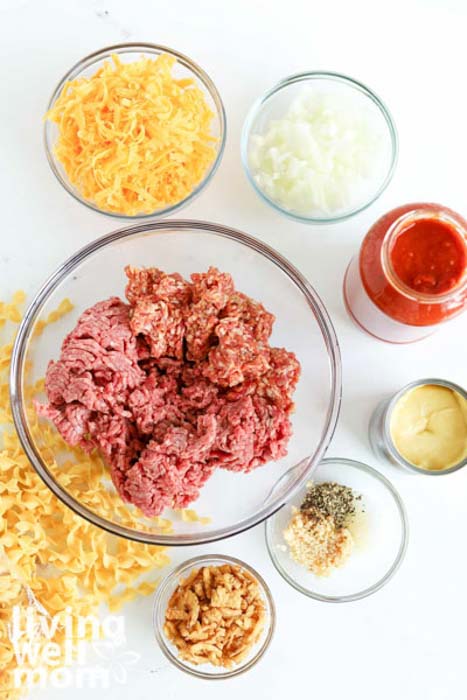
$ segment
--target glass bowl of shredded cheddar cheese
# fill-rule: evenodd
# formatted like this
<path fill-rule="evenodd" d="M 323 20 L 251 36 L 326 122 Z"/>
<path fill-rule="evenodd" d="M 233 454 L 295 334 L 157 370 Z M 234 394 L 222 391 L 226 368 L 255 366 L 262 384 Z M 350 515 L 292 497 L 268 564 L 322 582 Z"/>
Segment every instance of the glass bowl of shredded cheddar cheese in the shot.
<path fill-rule="evenodd" d="M 224 150 L 226 129 L 224 106 L 215 85 L 206 73 L 186 56 L 165 47 L 149 44 L 123 44 L 105 48 L 86 57 L 70 69 L 57 86 L 50 100 L 44 123 L 44 138 L 47 157 L 52 170 L 60 183 L 77 200 L 98 212 L 122 218 L 139 218 L 169 215 L 194 199 L 210 181 L 220 162 Z"/>

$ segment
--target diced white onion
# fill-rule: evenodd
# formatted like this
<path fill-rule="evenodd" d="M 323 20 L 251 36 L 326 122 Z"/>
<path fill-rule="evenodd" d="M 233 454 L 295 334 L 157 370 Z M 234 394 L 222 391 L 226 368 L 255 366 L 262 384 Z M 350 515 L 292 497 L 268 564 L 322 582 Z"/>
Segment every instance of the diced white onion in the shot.
<path fill-rule="evenodd" d="M 249 150 L 249 163 L 257 186 L 272 200 L 282 207 L 300 215 L 314 217 L 329 217 L 351 211 L 369 201 L 382 183 L 387 172 L 390 155 L 390 141 L 387 127 L 377 107 L 362 95 L 351 95 L 344 92 L 325 92 L 317 88 L 306 90 L 293 101 L 284 117 L 270 121 L 263 132 L 251 135 Z"/>

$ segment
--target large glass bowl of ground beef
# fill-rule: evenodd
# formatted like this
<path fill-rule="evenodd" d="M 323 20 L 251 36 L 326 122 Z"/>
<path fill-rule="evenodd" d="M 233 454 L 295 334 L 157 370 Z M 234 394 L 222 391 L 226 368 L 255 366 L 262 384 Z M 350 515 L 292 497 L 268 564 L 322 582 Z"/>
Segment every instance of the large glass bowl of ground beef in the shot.
<path fill-rule="evenodd" d="M 243 531 L 270 516 L 304 484 L 327 449 L 337 421 L 341 389 L 340 355 L 334 329 L 319 296 L 294 266 L 261 241 L 224 226 L 196 221 L 151 222 L 122 229 L 95 241 L 64 263 L 44 285 L 26 312 L 13 349 L 11 376 L 12 407 L 18 434 L 31 463 L 56 496 L 86 520 L 123 537 L 154 544 L 180 545 L 208 543 Z M 273 484 L 294 465 L 300 465 L 279 491 L 270 496 Z"/>

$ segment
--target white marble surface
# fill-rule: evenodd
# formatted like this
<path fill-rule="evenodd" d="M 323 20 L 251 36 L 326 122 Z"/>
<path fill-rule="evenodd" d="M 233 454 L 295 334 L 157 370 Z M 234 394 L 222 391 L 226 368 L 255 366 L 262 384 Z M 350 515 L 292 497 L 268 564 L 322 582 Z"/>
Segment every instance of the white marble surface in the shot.
<path fill-rule="evenodd" d="M 235 539 L 199 550 L 217 550 L 243 557 L 257 567 L 270 583 L 278 608 L 278 629 L 269 653 L 252 672 L 221 685 L 195 680 L 168 666 L 153 641 L 150 619 L 151 600 L 140 600 L 126 607 L 128 647 L 141 656 L 124 685 L 114 682 L 109 690 L 51 689 L 35 692 L 37 699 L 109 697 L 143 699 L 151 697 L 204 699 L 250 697 L 278 698 L 296 691 L 311 697 L 377 699 L 460 700 L 465 696 L 465 642 L 467 574 L 466 551 L 467 470 L 439 480 L 412 476 L 375 461 L 366 436 L 369 415 L 379 399 L 416 377 L 442 376 L 467 385 L 465 320 L 457 320 L 427 341 L 403 348 L 381 344 L 358 331 L 346 317 L 341 298 L 341 282 L 346 265 L 370 223 L 390 207 L 411 200 L 440 201 L 465 214 L 467 93 L 465 89 L 465 38 L 467 11 L 465 0 L 326 1 L 274 0 L 131 0 L 0 0 L 0 116 L 2 221 L 0 259 L 0 295 L 3 299 L 20 286 L 32 294 L 45 277 L 74 250 L 119 224 L 78 204 L 62 190 L 49 170 L 42 146 L 41 119 L 49 96 L 58 79 L 78 58 L 107 44 L 141 40 L 164 44 L 190 55 L 210 73 L 225 100 L 228 122 L 228 141 L 224 160 L 209 190 L 183 212 L 183 216 L 217 221 L 243 229 L 275 246 L 301 269 L 320 293 L 331 314 L 341 343 L 344 376 L 342 414 L 329 454 L 359 459 L 378 467 L 394 482 L 407 504 L 411 525 L 409 549 L 403 567 L 390 584 L 370 599 L 338 607 L 311 601 L 294 592 L 275 572 L 265 550 L 262 525 Z M 400 158 L 395 178 L 383 197 L 367 211 L 344 224 L 323 228 L 294 224 L 273 213 L 254 195 L 242 173 L 239 156 L 239 130 L 251 101 L 281 77 L 304 68 L 343 71 L 369 84 L 386 100 L 395 117 L 400 133 Z M 194 550 L 177 550 L 174 561 L 189 557 Z"/>

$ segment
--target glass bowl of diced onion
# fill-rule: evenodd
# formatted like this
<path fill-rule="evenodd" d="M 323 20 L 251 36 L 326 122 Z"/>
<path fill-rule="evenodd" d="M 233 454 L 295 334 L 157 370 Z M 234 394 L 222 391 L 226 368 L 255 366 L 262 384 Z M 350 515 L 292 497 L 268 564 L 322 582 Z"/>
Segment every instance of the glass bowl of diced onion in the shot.
<path fill-rule="evenodd" d="M 97 212 L 123 219 L 140 219 L 169 216 L 195 199 L 210 182 L 221 162 L 226 140 L 226 118 L 222 100 L 214 83 L 201 67 L 184 55 L 167 47 L 146 43 L 128 43 L 106 47 L 87 56 L 75 64 L 61 79 L 50 98 L 44 123 L 44 145 L 51 170 L 64 189 L 78 201 Z M 75 81 L 87 81 L 107 67 L 115 71 L 144 59 L 154 62 L 164 55 L 172 64 L 170 81 L 176 91 L 175 82 L 187 95 L 187 106 L 203 104 L 210 116 L 205 117 L 206 124 L 199 127 L 200 141 L 195 141 L 194 130 L 200 115 L 193 114 L 190 123 L 178 123 L 179 138 L 173 138 L 164 149 L 164 120 L 173 117 L 180 122 L 182 110 L 169 105 L 170 85 L 158 85 L 157 74 L 146 85 L 137 75 L 133 84 L 129 75 L 126 86 L 121 84 L 107 107 L 104 94 L 96 108 L 104 136 L 108 132 L 108 140 L 100 142 L 95 153 L 92 146 L 93 133 L 86 134 L 89 111 L 81 119 L 76 109 L 60 108 L 60 124 L 50 119 L 50 112 L 64 94 L 78 94 Z M 155 99 L 161 99 L 161 122 L 145 119 L 143 106 L 154 108 Z M 137 117 L 131 128 L 127 119 L 121 134 L 117 133 L 124 109 L 135 109 Z M 152 170 L 154 183 L 159 182 L 162 170 L 167 173 L 167 187 L 162 197 L 161 187 L 149 188 Z M 73 161 L 78 151 L 87 152 L 94 157 L 87 162 Z M 147 168 L 147 188 L 141 188 L 138 172 Z M 57 150 L 62 124 L 66 127 L 61 155 Z M 127 206 L 119 192 L 130 193 L 136 201 Z M 172 169 L 180 166 L 179 188 L 173 184 L 176 174 Z M 132 160 L 134 164 L 132 173 L 125 172 L 125 164 L 130 165 Z M 189 93 L 196 90 L 199 97 L 198 101 Z M 110 163 L 107 173 L 100 165 Z M 136 155 L 139 144 L 145 147 Z M 108 92 L 104 84 L 103 93 Z"/>
<path fill-rule="evenodd" d="M 242 161 L 248 179 L 258 195 L 277 211 L 297 221 L 308 224 L 335 223 L 348 218 L 367 208 L 381 195 L 391 180 L 396 165 L 398 149 L 397 133 L 391 114 L 380 98 L 364 84 L 342 74 L 316 71 L 301 73 L 285 78 L 259 98 L 252 106 L 244 123 L 241 146 Z"/>

